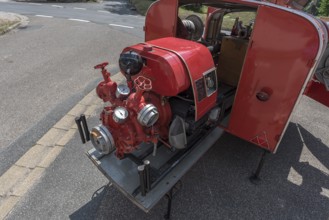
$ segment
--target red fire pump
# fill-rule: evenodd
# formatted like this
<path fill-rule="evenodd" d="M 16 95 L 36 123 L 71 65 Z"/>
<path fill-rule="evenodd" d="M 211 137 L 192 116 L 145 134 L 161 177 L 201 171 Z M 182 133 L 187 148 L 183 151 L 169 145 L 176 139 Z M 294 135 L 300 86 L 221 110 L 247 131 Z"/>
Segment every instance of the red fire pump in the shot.
<path fill-rule="evenodd" d="M 188 130 L 185 122 L 186 118 L 190 118 L 189 127 L 192 132 L 194 126 L 201 126 L 209 117 L 203 118 L 201 125 L 196 125 L 194 119 L 201 119 L 213 106 L 216 95 L 217 82 L 213 63 L 207 48 L 200 44 L 180 39 L 170 38 L 151 41 L 145 44 L 139 44 L 124 50 L 120 57 L 119 63 L 121 70 L 127 79 L 127 84 L 118 84 L 110 79 L 110 74 L 105 68 L 108 63 L 98 64 L 94 69 L 101 69 L 104 81 L 100 82 L 96 90 L 98 96 L 105 102 L 112 103 L 103 109 L 101 116 L 102 124 L 93 128 L 91 132 L 91 140 L 96 149 L 105 155 L 116 149 L 116 156 L 121 159 L 126 154 L 132 153 L 141 143 L 151 142 L 154 146 L 154 155 L 159 141 L 170 148 L 184 148 L 187 143 L 185 131 Z M 192 63 L 197 60 L 200 55 L 209 56 L 209 60 L 205 58 L 199 68 L 193 68 Z M 193 91 L 197 94 L 197 105 L 194 104 Z M 194 78 L 198 84 L 191 87 L 191 82 Z M 190 59 L 185 61 L 187 54 Z M 175 46 L 175 52 L 171 49 Z M 189 72 L 190 68 L 194 73 Z"/>
<path fill-rule="evenodd" d="M 152 92 L 152 81 L 142 76 L 137 77 L 134 81 L 130 81 L 128 85 L 118 85 L 110 79 L 110 75 L 104 68 L 108 64 L 106 63 L 99 65 L 95 68 L 102 68 L 102 72 L 105 80 L 97 86 L 97 94 L 105 102 L 109 101 L 113 105 L 105 107 L 101 114 L 101 119 L 104 126 L 99 126 L 94 128 L 91 133 L 93 144 L 102 152 L 106 154 L 113 150 L 116 146 L 116 153 L 117 157 L 122 158 L 124 154 L 131 153 L 141 142 L 152 142 L 156 145 L 159 138 L 166 138 L 168 135 L 168 128 L 171 117 L 171 110 L 169 104 L 163 100 L 160 96 Z"/>

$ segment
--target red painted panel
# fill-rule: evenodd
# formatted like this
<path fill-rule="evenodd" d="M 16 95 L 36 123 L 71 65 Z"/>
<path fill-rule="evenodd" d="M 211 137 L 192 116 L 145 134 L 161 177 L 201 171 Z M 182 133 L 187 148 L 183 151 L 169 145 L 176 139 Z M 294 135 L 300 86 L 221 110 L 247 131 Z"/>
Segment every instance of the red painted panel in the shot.
<path fill-rule="evenodd" d="M 146 43 L 142 43 L 124 49 L 124 51 L 128 51 L 132 50 L 140 54 L 145 61 L 147 67 L 144 67 L 140 74 L 133 77 L 134 79 L 141 75 L 151 80 L 152 82 L 153 91 L 158 94 L 164 96 L 175 96 L 184 91 L 190 87 L 190 80 L 186 69 L 180 59 L 174 53 L 164 50 L 153 47 L 151 51 L 144 50 Z"/>
<path fill-rule="evenodd" d="M 141 72 L 142 75 L 152 80 L 153 90 L 157 93 L 166 96 L 175 96 L 179 93 L 187 89 L 192 84 L 196 107 L 196 115 L 195 120 L 199 120 L 204 115 L 215 105 L 217 97 L 217 92 L 214 93 L 200 101 L 197 100 L 198 94 L 196 86 L 196 81 L 201 78 L 203 78 L 203 74 L 210 70 L 215 68 L 215 66 L 210 52 L 205 46 L 199 43 L 172 37 L 168 37 L 149 41 L 143 44 L 138 44 L 127 48 L 123 51 L 133 50 L 139 53 L 142 57 L 146 59 L 146 66 L 152 71 L 145 71 L 145 67 Z M 146 45 L 153 48 L 151 51 L 144 51 L 142 47 Z M 139 74 L 134 77 L 140 76 Z"/>
<path fill-rule="evenodd" d="M 207 17 L 208 19 L 210 15 L 217 10 L 219 9 L 214 7 L 209 6 L 207 10 Z"/>
<path fill-rule="evenodd" d="M 190 77 L 191 83 L 193 90 L 196 106 L 196 115 L 195 120 L 198 120 L 214 106 L 216 102 L 217 96 L 217 92 L 199 102 L 197 99 L 198 94 L 196 86 L 196 80 L 202 78 L 204 73 L 215 67 L 211 54 L 208 49 L 203 45 L 199 43 L 177 38 L 170 37 L 166 38 L 150 41 L 146 43 L 160 48 L 173 52 L 180 57 L 182 61 L 185 65 L 187 70 Z"/>
<path fill-rule="evenodd" d="M 306 19 L 297 15 L 278 9 L 265 6 L 260 6 L 258 12 L 251 42 L 246 57 L 230 119 L 228 131 L 246 140 L 256 144 L 271 151 L 274 151 L 291 113 L 310 70 L 311 66 L 309 64 L 314 60 L 319 49 L 319 38 L 316 28 Z M 268 101 L 260 101 L 256 96 L 258 92 L 261 99 L 266 99 L 266 93 L 269 97 Z"/>
<path fill-rule="evenodd" d="M 145 21 L 145 41 L 147 41 L 165 37 L 171 37 L 175 36 L 176 32 L 176 28 L 178 9 L 178 0 L 159 0 L 152 4 L 149 9 L 146 16 Z"/>
<path fill-rule="evenodd" d="M 326 90 L 325 85 L 319 82 L 315 81 L 310 81 L 310 85 L 309 83 L 307 90 L 306 88 L 305 95 L 306 95 L 315 100 L 328 107 L 329 107 L 329 92 Z"/>

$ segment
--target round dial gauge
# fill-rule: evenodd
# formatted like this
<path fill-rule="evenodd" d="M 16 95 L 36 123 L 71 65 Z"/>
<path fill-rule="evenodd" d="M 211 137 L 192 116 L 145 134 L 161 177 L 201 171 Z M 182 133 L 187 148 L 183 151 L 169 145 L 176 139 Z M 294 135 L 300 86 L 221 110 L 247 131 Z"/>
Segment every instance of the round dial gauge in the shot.
<path fill-rule="evenodd" d="M 117 86 L 116 95 L 117 98 L 122 98 L 126 97 L 130 94 L 130 90 L 128 86 L 123 84 L 121 84 Z"/>
<path fill-rule="evenodd" d="M 127 119 L 129 114 L 126 108 L 122 107 L 118 107 L 114 109 L 113 118 L 114 121 L 118 123 L 122 123 Z"/>

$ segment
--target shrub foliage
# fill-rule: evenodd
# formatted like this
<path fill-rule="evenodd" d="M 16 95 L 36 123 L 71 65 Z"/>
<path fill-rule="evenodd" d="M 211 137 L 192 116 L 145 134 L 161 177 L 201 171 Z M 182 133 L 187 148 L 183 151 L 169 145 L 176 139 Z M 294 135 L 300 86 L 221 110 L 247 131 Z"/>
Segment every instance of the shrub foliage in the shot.
<path fill-rule="evenodd" d="M 319 15 L 326 16 L 328 16 L 329 14 L 329 0 L 321 0 L 319 10 L 318 8 Z"/>

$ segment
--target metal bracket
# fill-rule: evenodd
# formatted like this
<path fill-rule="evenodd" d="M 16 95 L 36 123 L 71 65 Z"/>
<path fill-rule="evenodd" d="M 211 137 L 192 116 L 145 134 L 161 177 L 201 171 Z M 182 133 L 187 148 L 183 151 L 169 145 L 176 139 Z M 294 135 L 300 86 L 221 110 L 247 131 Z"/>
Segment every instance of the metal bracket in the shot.
<path fill-rule="evenodd" d="M 145 143 L 140 146 L 133 154 L 128 154 L 124 159 L 118 160 L 113 152 L 100 158 L 100 153 L 93 148 L 87 152 L 87 155 L 103 174 L 112 182 L 113 186 L 123 193 L 127 198 L 144 211 L 147 212 L 167 194 L 176 184 L 182 177 L 214 144 L 223 133 L 223 129 L 218 127 L 204 131 L 192 138 L 189 142 L 188 149 L 172 151 L 163 145 L 158 146 L 156 157 L 152 156 L 153 145 Z M 145 172 L 148 163 L 145 164 L 146 159 L 150 162 L 149 179 Z M 139 175 L 137 166 L 144 166 L 144 175 Z M 145 196 L 141 189 L 141 182 L 145 188 Z"/>
<path fill-rule="evenodd" d="M 172 200 L 174 195 L 178 192 L 177 191 L 181 189 L 182 185 L 182 181 L 180 180 L 168 191 L 170 192 L 167 192 L 166 196 L 168 200 L 167 211 L 165 215 L 164 216 L 165 219 L 168 220 L 170 219 L 171 215 Z M 175 192 L 173 191 L 176 190 Z"/>
<path fill-rule="evenodd" d="M 75 121 L 77 125 L 81 140 L 83 144 L 84 144 L 89 141 L 90 141 L 90 134 L 87 123 L 86 118 L 84 114 L 81 114 L 80 117 L 76 117 L 75 120 Z"/>

